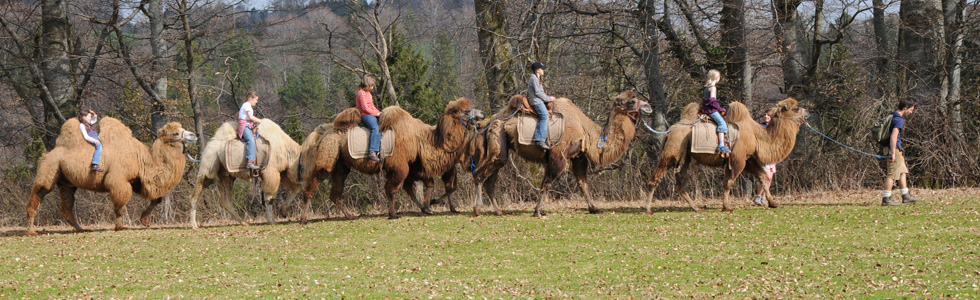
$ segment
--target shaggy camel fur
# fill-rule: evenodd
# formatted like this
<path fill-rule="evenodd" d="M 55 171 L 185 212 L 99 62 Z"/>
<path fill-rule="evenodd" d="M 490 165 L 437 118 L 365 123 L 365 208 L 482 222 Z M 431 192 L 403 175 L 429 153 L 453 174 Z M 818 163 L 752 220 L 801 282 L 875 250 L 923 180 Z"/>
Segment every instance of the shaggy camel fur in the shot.
<path fill-rule="evenodd" d="M 456 163 L 464 170 L 463 173 L 468 173 L 473 175 L 476 170 L 482 166 L 492 161 L 489 157 L 490 153 L 488 147 L 489 141 L 494 140 L 500 131 L 486 126 L 502 127 L 503 122 L 496 119 L 487 119 L 476 122 L 473 132 L 462 150 L 462 154 Z M 450 168 L 448 172 L 442 175 L 441 179 L 444 184 L 444 193 L 440 198 L 431 200 L 431 204 L 447 203 L 452 213 L 458 213 L 451 196 L 457 191 L 457 179 L 458 174 L 456 168 Z M 502 211 L 495 200 L 492 204 L 497 215 L 503 215 Z M 479 216 L 479 210 L 482 205 L 482 201 L 475 203 L 474 213 Z M 493 185 L 483 185 L 484 190 L 489 190 L 496 187 Z M 491 182 L 495 183 L 496 177 Z"/>
<path fill-rule="evenodd" d="M 655 170 L 647 181 L 651 192 L 647 195 L 646 212 L 650 214 L 654 190 L 668 170 L 680 165 L 681 169 L 675 174 L 677 187 L 683 197 L 695 211 L 699 211 L 686 189 L 691 160 L 710 167 L 725 167 L 725 191 L 723 203 L 723 211 L 732 211 L 729 198 L 730 191 L 735 181 L 743 170 L 754 175 L 765 185 L 765 174 L 762 167 L 767 164 L 780 162 L 787 157 L 794 147 L 799 127 L 807 115 L 806 109 L 799 107 L 796 99 L 788 98 L 779 102 L 771 111 L 772 121 L 768 127 L 764 128 L 752 118 L 746 106 L 738 102 L 731 103 L 726 122 L 738 124 L 741 133 L 738 143 L 733 147 L 729 159 L 724 159 L 719 154 L 701 153 L 690 153 L 692 127 L 688 125 L 698 119 L 699 103 L 688 104 L 683 111 L 679 122 L 671 127 L 672 131 L 668 133 Z M 779 206 L 773 199 L 766 184 L 765 193 L 770 207 L 774 208 Z"/>
<path fill-rule="evenodd" d="M 150 149 L 132 136 L 131 130 L 118 120 L 110 117 L 105 117 L 99 123 L 99 138 L 103 144 L 102 163 L 103 172 L 90 171 L 90 162 L 95 148 L 82 138 L 79 128 L 79 119 L 73 118 L 64 123 L 54 149 L 46 153 L 39 159 L 36 176 L 27 206 L 27 235 L 36 235 L 34 223 L 38 208 L 45 195 L 57 185 L 61 195 L 60 215 L 79 232 L 84 231 L 78 223 L 74 215 L 75 192 L 78 188 L 96 192 L 108 192 L 115 209 L 115 230 L 127 229 L 122 225 L 122 217 L 127 213 L 126 206 L 134 192 L 151 201 L 150 205 L 142 212 L 140 220 L 144 226 L 151 226 L 150 213 L 161 201 L 163 196 L 178 185 L 185 168 L 184 143 L 198 140 L 194 133 L 184 130 L 179 123 L 172 122 L 157 130 L 158 137 Z"/>
<path fill-rule="evenodd" d="M 548 199 L 551 186 L 571 163 L 573 173 L 588 203 L 590 213 L 601 212 L 594 205 L 587 179 L 589 167 L 607 165 L 618 160 L 627 150 L 635 134 L 636 124 L 641 112 L 646 113 L 652 112 L 651 106 L 631 90 L 620 94 L 615 97 L 605 125 L 601 126 L 595 123 L 587 116 L 568 98 L 558 98 L 554 103 L 554 111 L 562 113 L 566 119 L 564 136 L 561 141 L 551 146 L 551 150 L 546 151 L 534 145 L 522 145 L 517 143 L 517 118 L 495 121 L 502 123 L 487 131 L 488 144 L 486 157 L 488 161 L 482 162 L 474 174 L 474 180 L 477 184 L 478 192 L 486 184 L 486 191 L 495 207 L 494 188 L 498 171 L 509 158 L 508 151 L 513 150 L 525 160 L 545 165 L 545 176 L 542 181 L 534 216 L 543 216 L 542 204 Z M 510 105 L 497 115 L 508 116 L 522 105 L 522 95 L 512 97 Z M 477 215 L 482 204 L 482 193 L 478 193 L 474 210 Z"/>
<path fill-rule="evenodd" d="M 357 126 L 360 116 L 356 109 L 348 109 L 339 114 L 332 125 L 322 125 L 306 140 L 317 140 L 309 147 L 310 152 L 315 152 L 315 162 L 304 193 L 304 203 L 309 201 L 329 172 L 332 180 L 330 197 L 332 202 L 341 209 L 347 219 L 356 218 L 341 202 L 345 179 L 352 169 L 365 174 L 376 174 L 384 171 L 386 181 L 384 188 L 389 205 L 389 218 L 394 219 L 399 217 L 395 208 L 394 193 L 401 187 L 426 214 L 431 214 L 429 203 L 434 178 L 444 174 L 454 167 L 468 134 L 467 130 L 477 113 L 468 99 L 461 98 L 448 103 L 436 126 L 429 125 L 413 117 L 406 111 L 398 107 L 389 107 L 382 110 L 379 129 L 383 132 L 390 129 L 395 130 L 396 137 L 394 154 L 378 163 L 366 158 L 356 160 L 349 155 L 346 132 L 350 127 Z M 423 205 L 416 197 L 414 181 L 423 181 L 427 187 Z"/>
<path fill-rule="evenodd" d="M 307 157 L 305 161 L 301 161 L 302 147 L 297 143 L 275 123 L 268 119 L 263 119 L 258 128 L 259 136 L 268 141 L 270 146 L 270 155 L 268 163 L 259 173 L 261 180 L 261 188 L 265 196 L 266 212 L 269 223 L 275 224 L 272 206 L 272 202 L 282 184 L 288 191 L 285 203 L 289 203 L 302 191 L 301 167 L 304 163 L 308 165 L 312 164 L 312 157 Z M 243 225 L 249 225 L 242 218 L 231 202 L 231 190 L 235 179 L 252 180 L 249 170 L 242 170 L 238 172 L 229 172 L 226 167 L 227 158 L 225 148 L 228 141 L 238 139 L 237 132 L 237 124 L 226 121 L 216 132 L 203 151 L 194 189 L 191 199 L 190 219 L 192 228 L 197 229 L 196 210 L 198 202 L 204 189 L 218 180 L 221 193 L 220 204 L 236 221 Z M 306 222 L 305 207 L 300 222 Z"/>

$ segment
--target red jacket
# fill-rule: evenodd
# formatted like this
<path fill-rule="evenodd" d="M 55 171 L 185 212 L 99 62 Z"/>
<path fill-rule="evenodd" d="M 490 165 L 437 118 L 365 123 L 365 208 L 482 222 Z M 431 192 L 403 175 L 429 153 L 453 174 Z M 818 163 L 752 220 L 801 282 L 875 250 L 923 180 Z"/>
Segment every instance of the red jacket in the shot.
<path fill-rule="evenodd" d="M 368 115 L 378 116 L 382 113 L 375 106 L 372 99 L 371 93 L 363 89 L 359 89 L 356 95 L 355 99 L 356 105 L 362 117 Z"/>

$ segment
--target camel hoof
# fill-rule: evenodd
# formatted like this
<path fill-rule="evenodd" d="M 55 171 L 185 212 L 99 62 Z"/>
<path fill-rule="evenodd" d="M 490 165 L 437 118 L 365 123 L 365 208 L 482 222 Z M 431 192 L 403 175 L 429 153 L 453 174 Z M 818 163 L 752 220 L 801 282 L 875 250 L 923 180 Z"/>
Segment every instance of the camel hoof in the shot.
<path fill-rule="evenodd" d="M 151 217 L 148 215 L 147 215 L 140 218 L 140 222 L 143 226 L 148 227 L 152 226 L 151 225 Z"/>
<path fill-rule="evenodd" d="M 307 223 L 307 219 L 305 218 L 301 218 L 299 223 L 301 224 L 299 225 L 306 225 Z"/>
<path fill-rule="evenodd" d="M 240 223 L 241 226 L 250 226 L 250 224 L 248 222 L 242 221 Z"/>
<path fill-rule="evenodd" d="M 602 210 L 595 208 L 589 208 L 589 213 L 592 214 L 602 214 L 603 212 Z"/>
<path fill-rule="evenodd" d="M 402 217 L 399 215 L 389 215 L 388 219 L 391 220 L 399 219 Z"/>
<path fill-rule="evenodd" d="M 505 215 L 503 211 L 498 211 L 500 210 L 496 211 L 496 215 L 499 216 L 503 216 Z"/>
<path fill-rule="evenodd" d="M 459 213 L 455 208 L 451 208 L 450 211 L 453 214 L 459 214 Z"/>
<path fill-rule="evenodd" d="M 352 220 L 356 220 L 360 217 L 357 216 L 352 215 L 348 216 L 345 216 L 344 219 L 349 221 Z"/>
<path fill-rule="evenodd" d="M 130 229 L 128 228 L 120 225 L 116 225 L 114 229 L 116 231 L 122 231 Z M 77 230 L 77 232 L 86 232 L 83 230 Z"/>
<path fill-rule="evenodd" d="M 778 208 L 779 206 L 779 205 L 772 202 L 769 202 L 768 207 L 771 208 Z"/>
<path fill-rule="evenodd" d="M 33 237 L 34 236 L 38 236 L 39 234 L 37 232 L 33 231 L 27 231 L 25 234 L 25 236 Z"/>
<path fill-rule="evenodd" d="M 435 213 L 430 209 L 432 208 L 427 207 L 421 211 L 423 212 L 423 213 L 427 215 L 432 215 Z"/>
<path fill-rule="evenodd" d="M 535 217 L 543 217 L 547 215 L 543 210 L 536 210 L 534 214 L 532 215 Z"/>
<path fill-rule="evenodd" d="M 729 208 L 723 208 L 722 210 L 723 212 L 727 212 L 731 213 L 735 211 L 734 210 Z"/>

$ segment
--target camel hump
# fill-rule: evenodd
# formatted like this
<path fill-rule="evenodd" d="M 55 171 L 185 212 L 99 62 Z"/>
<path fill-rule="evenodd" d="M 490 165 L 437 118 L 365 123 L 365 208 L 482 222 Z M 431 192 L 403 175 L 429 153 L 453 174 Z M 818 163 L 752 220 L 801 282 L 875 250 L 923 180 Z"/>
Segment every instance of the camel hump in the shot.
<path fill-rule="evenodd" d="M 333 127 L 339 129 L 346 129 L 352 127 L 357 126 L 361 120 L 360 111 L 356 108 L 348 108 L 337 115 L 333 123 Z"/>
<path fill-rule="evenodd" d="M 127 143 L 133 139 L 132 131 L 127 126 L 117 119 L 110 117 L 104 117 L 97 123 L 96 127 L 98 134 L 98 138 L 102 143 L 115 144 L 122 142 Z M 63 123 L 59 136 L 56 141 L 56 147 L 66 147 L 70 148 L 80 145 L 89 146 L 89 142 L 84 140 L 79 126 L 80 122 L 77 118 L 72 118 Z"/>
<path fill-rule="evenodd" d="M 753 121 L 751 114 L 747 106 L 740 102 L 733 102 L 729 104 L 729 107 L 727 117 L 728 120 L 734 122 L 744 122 Z"/>
<path fill-rule="evenodd" d="M 229 140 L 238 138 L 237 134 L 237 130 L 238 124 L 231 122 L 224 122 L 215 132 L 210 140 Z"/>
<path fill-rule="evenodd" d="M 383 131 L 391 129 L 395 129 L 395 125 L 409 119 L 413 119 L 410 113 L 403 109 L 399 107 L 395 106 L 391 106 L 382 110 L 381 117 L 379 121 L 379 130 Z"/>
<path fill-rule="evenodd" d="M 680 122 L 688 122 L 686 123 L 692 122 L 697 119 L 698 119 L 700 111 L 700 103 L 696 102 L 692 102 L 687 104 L 682 111 L 681 116 Z"/>

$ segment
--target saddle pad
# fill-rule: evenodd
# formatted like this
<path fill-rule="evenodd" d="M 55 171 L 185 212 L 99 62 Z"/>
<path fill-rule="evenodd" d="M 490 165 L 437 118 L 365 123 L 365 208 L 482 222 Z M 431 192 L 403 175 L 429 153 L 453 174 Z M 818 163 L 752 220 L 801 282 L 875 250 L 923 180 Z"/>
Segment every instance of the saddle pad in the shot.
<path fill-rule="evenodd" d="M 238 139 L 233 139 L 226 142 L 225 151 L 225 168 L 231 173 L 243 171 L 248 171 L 247 166 L 247 161 L 245 157 L 245 142 Z M 260 136 L 256 141 L 256 162 L 259 167 L 263 169 L 268 165 L 269 157 L 270 157 L 269 152 L 270 146 L 269 142 Z"/>
<path fill-rule="evenodd" d="M 524 145 L 529 145 L 533 144 L 533 136 L 538 120 L 539 119 L 535 116 L 523 113 L 518 116 L 518 124 L 517 128 L 518 132 L 518 143 Z M 549 118 L 548 134 L 549 144 L 552 145 L 556 144 L 562 140 L 565 127 L 565 120 L 562 114 L 555 112 Z"/>
<path fill-rule="evenodd" d="M 350 156 L 355 159 L 359 159 L 368 157 L 369 151 L 369 143 L 370 129 L 358 126 L 350 128 L 347 132 L 348 142 L 348 148 Z M 392 156 L 395 143 L 395 133 L 392 129 L 382 132 L 381 142 L 380 157 L 384 158 Z"/>
<path fill-rule="evenodd" d="M 692 129 L 691 148 L 691 153 L 717 153 L 718 144 L 717 131 L 717 126 L 714 122 L 708 121 L 705 121 L 694 124 Z M 726 136 L 729 148 L 733 148 L 737 143 L 740 134 L 737 124 L 732 123 L 728 123 L 729 132 Z"/>

